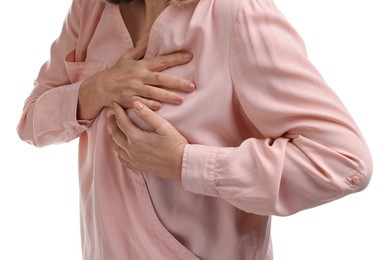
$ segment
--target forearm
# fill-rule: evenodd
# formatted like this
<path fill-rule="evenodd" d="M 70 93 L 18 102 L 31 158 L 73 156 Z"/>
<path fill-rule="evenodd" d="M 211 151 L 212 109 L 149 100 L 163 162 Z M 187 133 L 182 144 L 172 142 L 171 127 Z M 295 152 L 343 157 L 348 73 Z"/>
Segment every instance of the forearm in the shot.
<path fill-rule="evenodd" d="M 80 120 L 91 120 L 95 118 L 105 106 L 109 105 L 109 101 L 107 96 L 103 93 L 102 84 L 101 85 L 102 79 L 102 73 L 100 73 L 87 79 L 81 83 L 80 88 L 78 94 L 77 117 Z"/>
<path fill-rule="evenodd" d="M 220 197 L 238 208 L 248 212 L 263 215 L 290 215 L 302 210 L 326 203 L 351 193 L 359 191 L 366 187 L 371 177 L 372 165 L 370 154 L 364 142 L 353 136 L 346 140 L 342 152 L 336 150 L 317 143 L 302 136 L 294 137 L 281 137 L 275 140 L 265 139 L 249 139 L 243 142 L 239 147 L 225 148 L 212 147 L 201 145 L 187 145 L 183 158 L 182 182 L 186 190 L 192 192 L 209 196 Z"/>
<path fill-rule="evenodd" d="M 329 87 L 307 57 L 303 41 L 276 8 L 262 5 L 262 1 L 248 1 L 237 17 L 237 23 L 234 29 L 230 51 L 230 63 L 233 85 L 242 117 L 247 118 L 258 131 L 256 138 L 244 139 L 240 146 L 232 148 L 219 148 L 191 145 L 187 146 L 184 154 L 182 178 L 186 190 L 210 196 L 220 197 L 242 210 L 263 215 L 289 215 L 301 210 L 325 203 L 365 188 L 369 182 L 372 172 L 372 163 L 369 150 L 356 124 L 338 97 Z"/>
<path fill-rule="evenodd" d="M 61 86 L 54 88 L 48 88 L 41 86 L 36 86 L 34 90 L 26 102 L 24 107 L 22 116 L 18 125 L 17 131 L 21 139 L 33 145 L 40 147 L 56 143 L 62 143 L 67 142 L 79 136 L 87 127 L 89 123 L 88 121 L 78 121 L 76 117 L 77 103 L 77 99 L 79 87 L 79 83 Z"/>
<path fill-rule="evenodd" d="M 88 126 L 90 121 L 82 119 L 90 119 L 97 115 L 102 105 L 98 102 L 96 106 L 91 107 L 90 100 L 96 99 L 92 96 L 85 100 L 86 95 L 93 95 L 95 92 L 79 87 L 82 82 L 92 76 L 107 69 L 107 63 L 95 61 L 86 61 L 86 50 L 91 39 L 91 32 L 94 32 L 99 22 L 101 14 L 105 6 L 104 2 L 92 1 L 74 0 L 65 20 L 60 36 L 53 42 L 50 52 L 50 60 L 43 65 L 35 82 L 35 87 L 31 94 L 26 101 L 17 131 L 22 140 L 37 146 L 43 146 L 55 143 L 67 142 L 81 134 Z M 82 19 L 83 9 L 90 10 L 88 19 Z M 79 101 L 79 90 L 83 91 Z"/>

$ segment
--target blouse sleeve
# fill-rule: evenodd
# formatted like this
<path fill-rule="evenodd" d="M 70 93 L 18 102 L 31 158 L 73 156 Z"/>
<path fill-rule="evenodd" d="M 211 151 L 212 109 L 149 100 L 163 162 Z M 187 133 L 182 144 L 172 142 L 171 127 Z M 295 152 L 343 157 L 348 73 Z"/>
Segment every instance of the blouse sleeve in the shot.
<path fill-rule="evenodd" d="M 193 192 L 222 198 L 242 210 L 261 215 L 287 215 L 328 202 L 365 188 L 370 180 L 372 169 L 372 163 L 369 150 L 358 128 L 343 104 L 308 60 L 302 40 L 270 0 L 248 0 L 238 15 L 231 43 L 231 72 L 234 88 L 245 115 L 264 137 L 263 139 L 252 138 L 244 141 L 239 147 L 229 148 L 210 147 L 202 145 L 187 145 L 184 152 L 182 177 L 185 189 Z"/>
<path fill-rule="evenodd" d="M 45 63 L 41 68 L 37 78 L 34 82 L 34 87 L 30 95 L 25 102 L 21 118 L 17 127 L 17 131 L 21 139 L 33 145 L 40 147 L 51 144 L 67 142 L 76 138 L 87 128 L 90 123 L 89 121 L 77 121 L 77 114 L 78 91 L 81 83 L 80 77 L 74 75 L 74 73 L 68 73 L 72 70 L 81 72 L 88 70 L 80 65 L 77 59 L 80 59 L 83 54 L 77 53 L 77 46 L 80 45 L 80 30 L 83 18 L 82 14 L 85 1 L 81 0 L 74 0 L 65 19 L 60 36 L 53 42 L 50 52 L 50 60 Z M 75 64 L 79 64 L 77 70 Z"/>

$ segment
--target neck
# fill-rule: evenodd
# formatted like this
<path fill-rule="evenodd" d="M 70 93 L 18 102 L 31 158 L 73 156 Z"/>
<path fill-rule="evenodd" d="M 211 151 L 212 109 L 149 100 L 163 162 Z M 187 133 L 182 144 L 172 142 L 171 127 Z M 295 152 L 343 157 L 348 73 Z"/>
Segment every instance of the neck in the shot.
<path fill-rule="evenodd" d="M 153 24 L 154 22 L 164 9 L 169 5 L 169 1 L 167 0 L 136 0 L 143 2 L 145 7 L 145 15 L 147 27 L 149 27 L 150 28 Z"/>
<path fill-rule="evenodd" d="M 134 0 L 127 4 L 121 4 L 120 7 L 122 15 L 124 18 L 127 27 L 133 40 L 135 46 L 142 45 L 146 45 L 147 41 L 151 27 L 157 18 L 161 13 L 169 4 L 169 0 Z"/>

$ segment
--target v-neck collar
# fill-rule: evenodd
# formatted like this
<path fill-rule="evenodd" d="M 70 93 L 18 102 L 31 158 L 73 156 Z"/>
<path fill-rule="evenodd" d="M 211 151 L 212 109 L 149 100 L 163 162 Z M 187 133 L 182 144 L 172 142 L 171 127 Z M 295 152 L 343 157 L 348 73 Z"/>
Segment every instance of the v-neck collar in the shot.
<path fill-rule="evenodd" d="M 158 43 L 158 39 L 167 27 L 172 20 L 176 17 L 180 10 L 177 6 L 171 4 L 166 7 L 156 19 L 152 26 L 150 30 L 149 38 L 145 55 L 145 58 L 155 55 L 156 50 Z M 129 48 L 134 48 L 134 44 L 130 34 L 125 24 L 122 16 L 120 10 L 119 5 L 107 4 L 107 8 L 109 8 L 110 14 L 111 19 L 113 23 L 114 29 L 119 36 L 121 40 L 123 40 L 126 46 L 129 46 Z"/>

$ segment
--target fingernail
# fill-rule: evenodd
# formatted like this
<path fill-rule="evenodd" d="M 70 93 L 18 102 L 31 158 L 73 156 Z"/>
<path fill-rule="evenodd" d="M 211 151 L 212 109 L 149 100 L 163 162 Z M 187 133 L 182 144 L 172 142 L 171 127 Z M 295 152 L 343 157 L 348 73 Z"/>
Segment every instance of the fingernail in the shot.
<path fill-rule="evenodd" d="M 186 84 L 186 88 L 191 91 L 195 89 L 195 84 L 193 82 L 189 82 Z"/>
<path fill-rule="evenodd" d="M 184 55 L 184 59 L 187 60 L 191 60 L 193 56 L 191 53 L 185 53 Z"/>
<path fill-rule="evenodd" d="M 152 108 L 155 110 L 157 110 L 161 108 L 162 106 L 162 104 L 158 102 L 154 102 L 156 103 L 153 103 Z"/>
<path fill-rule="evenodd" d="M 133 105 L 135 109 L 140 110 L 145 106 L 142 104 L 142 103 L 138 101 L 134 101 Z"/>
<path fill-rule="evenodd" d="M 176 100 L 181 103 L 184 101 L 184 97 L 180 96 L 178 96 L 177 95 Z"/>

